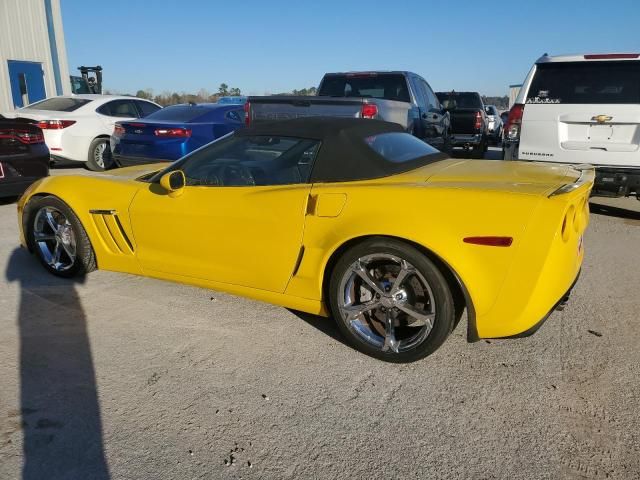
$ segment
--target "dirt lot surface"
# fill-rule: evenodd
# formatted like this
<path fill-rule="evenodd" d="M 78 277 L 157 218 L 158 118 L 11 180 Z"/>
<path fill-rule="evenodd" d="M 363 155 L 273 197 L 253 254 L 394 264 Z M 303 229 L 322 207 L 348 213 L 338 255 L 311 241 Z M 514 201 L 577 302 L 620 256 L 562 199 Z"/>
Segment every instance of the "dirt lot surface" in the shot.
<path fill-rule="evenodd" d="M 50 277 L 24 250 L 18 249 L 15 204 L 0 205 L 0 479 L 270 479 L 345 478 L 516 479 L 640 479 L 640 202 L 633 200 L 592 200 L 592 223 L 585 240 L 587 254 L 582 276 L 566 309 L 553 315 L 537 334 L 527 339 L 465 343 L 466 328 L 462 323 L 439 351 L 423 361 L 406 365 L 386 364 L 364 356 L 344 344 L 331 321 L 216 292 L 104 271 L 92 273 L 83 284 Z"/>

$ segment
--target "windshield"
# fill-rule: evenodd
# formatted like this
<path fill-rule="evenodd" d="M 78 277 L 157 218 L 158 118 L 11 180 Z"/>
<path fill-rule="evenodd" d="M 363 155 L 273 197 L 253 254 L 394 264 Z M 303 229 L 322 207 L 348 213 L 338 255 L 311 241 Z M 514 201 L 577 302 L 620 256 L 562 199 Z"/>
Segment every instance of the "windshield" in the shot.
<path fill-rule="evenodd" d="M 538 64 L 528 94 L 526 103 L 545 104 L 640 104 L 640 61 L 586 61 L 584 62 L 557 62 Z"/>
<path fill-rule="evenodd" d="M 247 99 L 246 97 L 242 96 L 231 96 L 227 97 L 220 97 L 217 102 L 219 104 L 233 104 L 240 105 L 246 103 Z"/>
<path fill-rule="evenodd" d="M 317 96 L 344 97 L 363 97 L 410 102 L 410 98 L 406 80 L 403 74 L 331 74 L 325 76 Z"/>
<path fill-rule="evenodd" d="M 229 135 L 198 150 L 178 161 L 154 176 L 152 181 L 159 181 L 160 177 L 170 171 L 179 169 L 184 172 L 188 186 L 267 186 L 306 183 L 309 179 L 314 159 L 321 143 L 317 140 L 278 136 L 247 136 Z"/>
<path fill-rule="evenodd" d="M 25 109 L 32 109 L 52 111 L 71 112 L 91 102 L 92 100 L 68 97 L 55 97 L 47 99 L 26 106 Z"/>
<path fill-rule="evenodd" d="M 482 109 L 482 103 L 479 94 L 474 92 L 436 92 L 438 99 L 441 103 L 448 100 L 451 104 L 451 100 L 455 101 L 455 107 L 459 109 Z"/>

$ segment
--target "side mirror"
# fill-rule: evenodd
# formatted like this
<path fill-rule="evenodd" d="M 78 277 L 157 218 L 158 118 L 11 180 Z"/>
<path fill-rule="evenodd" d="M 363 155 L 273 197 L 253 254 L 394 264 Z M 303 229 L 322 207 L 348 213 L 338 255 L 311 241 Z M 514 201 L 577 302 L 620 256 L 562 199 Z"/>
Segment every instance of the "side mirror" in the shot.
<path fill-rule="evenodd" d="M 186 184 L 186 179 L 184 173 L 180 170 L 176 170 L 167 173 L 163 175 L 160 179 L 160 183 L 161 187 L 165 189 L 168 193 L 170 197 L 176 197 L 182 194 L 184 188 Z"/>

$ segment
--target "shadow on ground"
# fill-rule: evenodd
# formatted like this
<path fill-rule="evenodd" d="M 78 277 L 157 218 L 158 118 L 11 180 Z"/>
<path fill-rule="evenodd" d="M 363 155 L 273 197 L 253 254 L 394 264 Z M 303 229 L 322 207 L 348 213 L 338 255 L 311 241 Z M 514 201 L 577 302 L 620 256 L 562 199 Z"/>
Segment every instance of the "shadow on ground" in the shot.
<path fill-rule="evenodd" d="M 336 321 L 332 318 L 328 318 L 308 313 L 290 309 L 287 309 L 293 314 L 308 324 L 326 335 L 343 344 L 351 348 L 337 326 Z"/>
<path fill-rule="evenodd" d="M 592 199 L 589 206 L 591 214 L 595 214 L 607 216 L 620 218 L 630 220 L 635 220 L 640 221 L 640 211 L 625 209 L 597 203 L 594 203 Z M 640 201 L 639 204 L 640 207 Z"/>
<path fill-rule="evenodd" d="M 20 409 L 13 414 L 22 418 L 23 440 L 23 480 L 50 479 L 109 479 L 109 473 L 104 455 L 101 418 L 94 370 L 84 311 L 76 290 L 76 282 L 57 278 L 47 273 L 27 251 L 17 248 L 11 254 L 6 273 L 7 282 L 17 282 L 20 286 L 20 301 L 17 320 L 20 345 Z"/>

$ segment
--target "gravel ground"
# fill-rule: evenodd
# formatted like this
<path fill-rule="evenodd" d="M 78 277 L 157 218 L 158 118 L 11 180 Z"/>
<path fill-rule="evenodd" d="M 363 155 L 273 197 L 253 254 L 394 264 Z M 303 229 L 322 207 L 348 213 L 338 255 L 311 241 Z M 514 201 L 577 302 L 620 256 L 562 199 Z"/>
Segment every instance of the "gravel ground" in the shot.
<path fill-rule="evenodd" d="M 63 281 L 47 275 L 34 259 L 17 247 L 15 205 L 0 205 L 0 373 L 0 479 L 54 479 L 337 478 L 524 479 L 640 479 L 640 365 L 638 316 L 640 275 L 640 202 L 634 199 L 596 200 L 592 202 L 592 223 L 585 240 L 587 254 L 583 274 L 565 311 L 554 314 L 537 334 L 526 339 L 466 344 L 463 323 L 435 355 L 411 365 L 392 365 L 373 360 L 346 346 L 331 321 L 220 293 L 116 273 L 95 271 L 83 284 Z"/>

